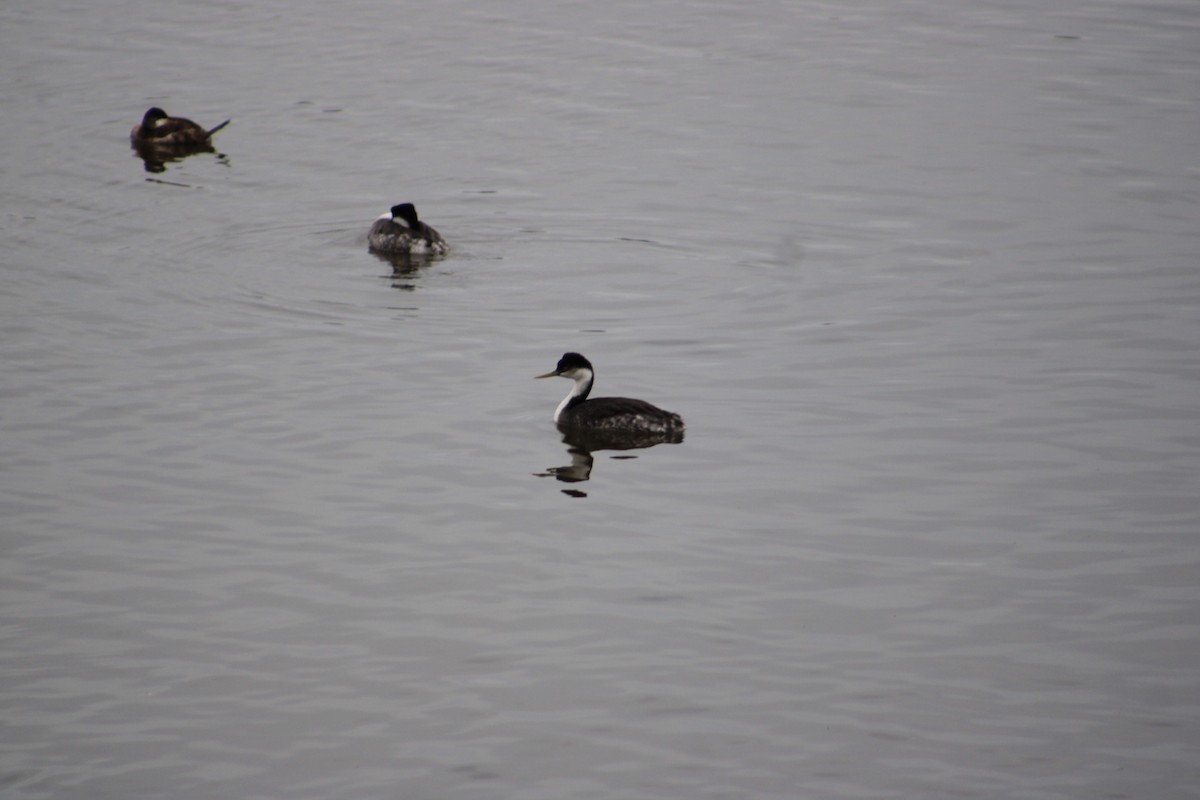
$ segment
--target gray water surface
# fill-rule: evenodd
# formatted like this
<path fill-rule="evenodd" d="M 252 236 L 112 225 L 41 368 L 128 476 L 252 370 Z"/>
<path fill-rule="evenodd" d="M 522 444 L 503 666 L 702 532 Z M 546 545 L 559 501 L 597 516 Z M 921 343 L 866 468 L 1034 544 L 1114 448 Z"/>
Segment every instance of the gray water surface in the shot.
<path fill-rule="evenodd" d="M 101 7 L 49 0 L 0 8 L 0 519 L 0 798 L 576 799 L 1179 798 L 1200 797 L 1200 14 L 1193 2 L 878 2 L 511 3 L 113 2 Z M 584 352 L 597 366 L 597 393 L 641 397 L 685 416 L 683 444 L 593 453 L 582 482 L 556 480 L 555 469 L 578 464 L 549 419 L 567 382 L 535 381 L 566 349 Z M 364 232 L 375 215 L 406 199 L 453 244 L 450 257 L 401 273 L 365 250 Z M 128 147 L 128 131 L 151 104 L 210 126 L 231 117 L 211 152 L 148 172 Z"/>

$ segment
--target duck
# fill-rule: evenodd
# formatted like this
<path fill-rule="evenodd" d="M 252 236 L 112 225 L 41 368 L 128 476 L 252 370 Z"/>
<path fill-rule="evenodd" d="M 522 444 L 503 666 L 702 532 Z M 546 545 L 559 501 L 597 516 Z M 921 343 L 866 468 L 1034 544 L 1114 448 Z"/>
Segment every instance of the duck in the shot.
<path fill-rule="evenodd" d="M 534 377 L 538 379 L 562 377 L 573 381 L 573 386 L 556 408 L 553 419 L 561 430 L 587 434 L 620 434 L 628 436 L 659 437 L 666 441 L 681 441 L 685 427 L 683 419 L 677 413 L 666 411 L 644 400 L 620 397 L 589 398 L 595 379 L 595 369 L 586 357 L 576 352 L 566 352 L 559 360 L 554 370 Z"/>
<path fill-rule="evenodd" d="M 436 229 L 419 220 L 415 206 L 411 203 L 403 203 L 392 206 L 389 211 L 379 216 L 372 224 L 368 232 L 368 240 L 370 248 L 381 253 L 392 254 L 432 255 L 436 256 L 445 255 L 449 250 L 449 246 Z"/>
<path fill-rule="evenodd" d="M 131 129 L 131 142 L 134 147 L 167 148 L 201 148 L 211 146 L 211 136 L 231 123 L 228 119 L 211 129 L 206 129 L 189 119 L 169 116 L 161 107 L 151 107 L 145 113 L 141 122 Z"/>

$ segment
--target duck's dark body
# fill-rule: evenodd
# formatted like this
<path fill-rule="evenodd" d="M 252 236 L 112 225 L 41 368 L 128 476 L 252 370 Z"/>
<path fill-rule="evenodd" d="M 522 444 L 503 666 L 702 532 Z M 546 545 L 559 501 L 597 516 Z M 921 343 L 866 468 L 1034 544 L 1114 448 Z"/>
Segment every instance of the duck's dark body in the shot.
<path fill-rule="evenodd" d="M 134 126 L 131 132 L 131 143 L 136 147 L 173 148 L 199 148 L 211 146 L 211 136 L 230 123 L 228 119 L 211 129 L 206 129 L 189 119 L 169 116 L 161 108 L 153 107 L 146 111 L 141 123 Z"/>
<path fill-rule="evenodd" d="M 560 412 L 556 421 L 560 427 L 599 430 L 617 429 L 622 430 L 634 429 L 655 432 L 682 431 L 684 427 L 682 419 L 678 414 L 665 411 L 645 401 L 631 398 L 615 397 L 580 399 L 573 405 L 569 405 Z"/>

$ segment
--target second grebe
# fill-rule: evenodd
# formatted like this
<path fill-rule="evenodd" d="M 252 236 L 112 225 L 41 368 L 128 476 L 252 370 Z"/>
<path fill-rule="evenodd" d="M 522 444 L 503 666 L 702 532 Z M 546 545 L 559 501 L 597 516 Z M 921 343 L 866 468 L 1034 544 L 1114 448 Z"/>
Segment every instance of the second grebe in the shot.
<path fill-rule="evenodd" d="M 535 378 L 563 377 L 574 381 L 574 385 L 555 411 L 554 419 L 560 428 L 580 430 L 625 432 L 649 435 L 682 436 L 685 424 L 679 415 L 659 408 L 645 401 L 622 397 L 588 398 L 594 383 L 594 370 L 591 363 L 579 353 L 569 352 L 562 356 L 554 371 L 540 375 Z"/>
<path fill-rule="evenodd" d="M 445 255 L 449 249 L 448 245 L 436 230 L 418 219 L 415 207 L 412 203 L 403 203 L 393 206 L 390 211 L 375 219 L 368 232 L 368 241 L 371 248 L 382 253 L 424 255 Z"/>

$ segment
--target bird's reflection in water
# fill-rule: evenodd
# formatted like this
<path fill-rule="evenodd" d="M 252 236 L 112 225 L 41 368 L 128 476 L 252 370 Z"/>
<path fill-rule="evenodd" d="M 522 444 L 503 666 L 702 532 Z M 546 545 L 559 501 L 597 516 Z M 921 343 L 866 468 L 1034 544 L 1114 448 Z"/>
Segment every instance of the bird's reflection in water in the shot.
<path fill-rule="evenodd" d="M 563 443 L 567 445 L 567 451 L 571 458 L 571 463 L 563 466 L 549 468 L 544 472 L 534 474 L 539 477 L 555 477 L 558 481 L 566 483 L 580 483 L 590 479 L 595 460 L 593 453 L 606 450 L 625 451 L 649 448 L 661 444 L 673 444 L 683 442 L 683 431 L 654 434 L 624 431 L 584 431 L 560 428 Z M 563 493 L 576 498 L 586 497 L 587 493 L 577 489 L 563 489 Z M 612 459 L 634 459 L 637 455 L 613 455 Z"/>
<path fill-rule="evenodd" d="M 413 291 L 417 288 L 419 275 L 422 268 L 434 261 L 439 260 L 437 256 L 421 254 L 405 253 L 390 253 L 369 249 L 369 252 L 392 269 L 391 279 L 393 288 L 404 291 Z"/>
<path fill-rule="evenodd" d="M 143 143 L 139 143 L 132 146 L 135 155 L 143 161 L 146 172 L 157 174 L 165 172 L 167 164 L 181 161 L 189 156 L 207 153 L 215 153 L 215 160 L 226 167 L 230 165 L 228 156 L 222 153 L 217 153 L 211 144 L 191 145 L 177 145 L 165 144 L 151 145 Z"/>

